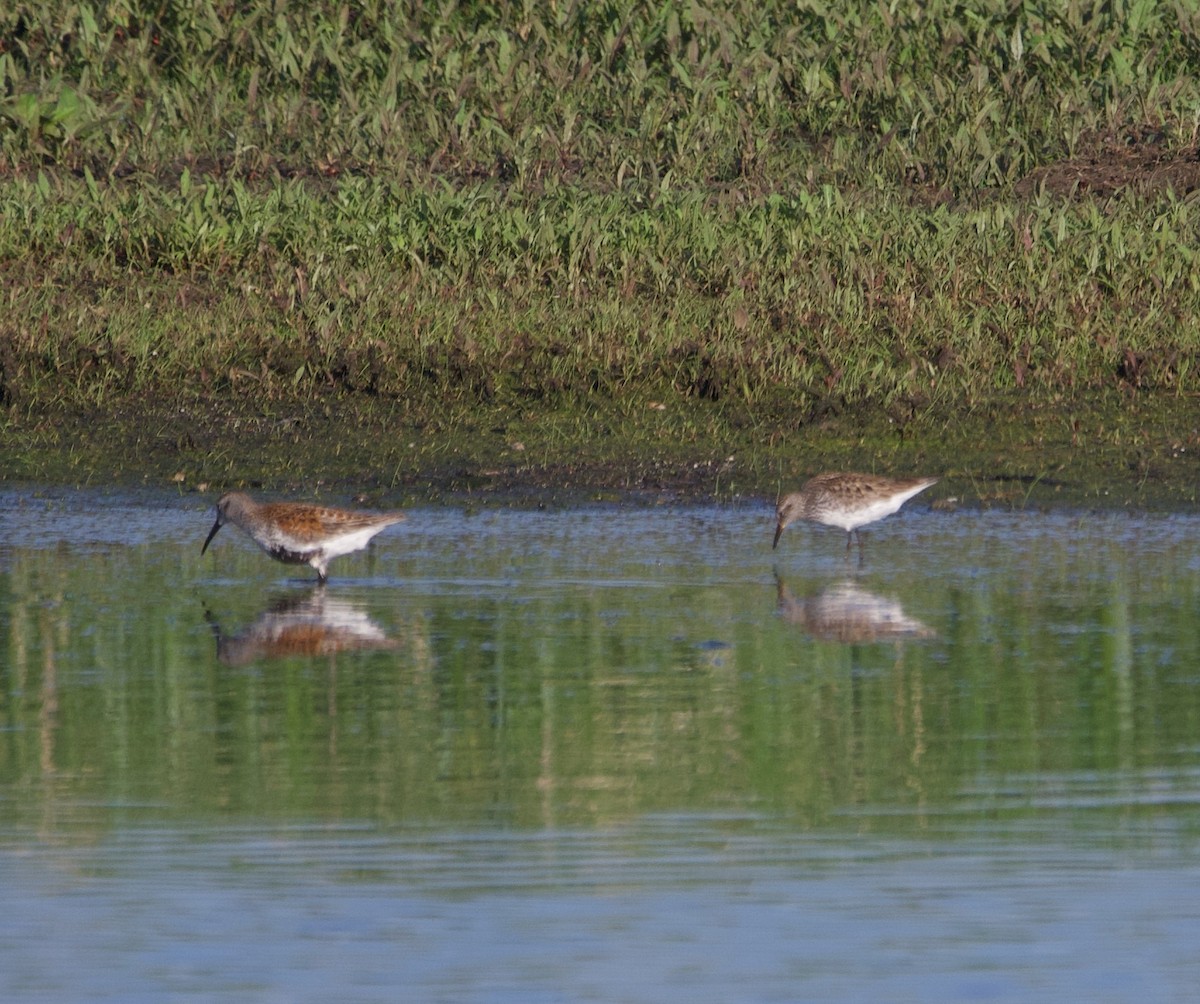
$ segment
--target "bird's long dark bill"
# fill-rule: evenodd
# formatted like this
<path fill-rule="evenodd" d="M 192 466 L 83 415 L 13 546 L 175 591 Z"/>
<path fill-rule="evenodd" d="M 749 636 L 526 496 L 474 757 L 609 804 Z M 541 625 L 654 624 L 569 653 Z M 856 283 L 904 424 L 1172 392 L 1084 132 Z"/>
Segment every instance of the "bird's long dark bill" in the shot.
<path fill-rule="evenodd" d="M 783 524 L 779 524 L 776 529 L 773 542 L 772 548 L 776 549 L 779 540 L 784 528 Z"/>
<path fill-rule="evenodd" d="M 209 544 L 223 524 L 222 524 L 219 518 L 214 524 L 202 547 L 201 554 L 204 554 Z"/>

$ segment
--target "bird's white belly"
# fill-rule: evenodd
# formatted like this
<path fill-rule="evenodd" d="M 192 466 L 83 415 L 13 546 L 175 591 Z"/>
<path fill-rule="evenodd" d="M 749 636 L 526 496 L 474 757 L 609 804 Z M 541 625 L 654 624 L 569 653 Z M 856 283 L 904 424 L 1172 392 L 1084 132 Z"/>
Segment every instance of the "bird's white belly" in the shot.
<path fill-rule="evenodd" d="M 849 532 L 857 528 L 878 520 L 897 511 L 905 500 L 892 498 L 871 503 L 858 508 L 851 512 L 829 513 L 823 517 L 822 522 L 842 529 Z"/>
<path fill-rule="evenodd" d="M 373 536 L 382 530 L 382 526 L 372 526 L 338 536 L 321 544 L 319 549 L 327 560 L 358 550 L 366 546 Z"/>

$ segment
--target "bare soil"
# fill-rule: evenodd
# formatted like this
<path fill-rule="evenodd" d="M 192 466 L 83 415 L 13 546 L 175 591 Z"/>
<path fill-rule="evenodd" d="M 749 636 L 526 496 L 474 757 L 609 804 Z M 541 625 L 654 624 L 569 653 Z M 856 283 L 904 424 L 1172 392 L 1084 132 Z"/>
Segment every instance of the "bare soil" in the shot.
<path fill-rule="evenodd" d="M 1104 198 L 1123 192 L 1142 194 L 1160 194 L 1169 190 L 1182 197 L 1200 188 L 1200 146 L 1169 150 L 1164 134 L 1147 128 L 1134 132 L 1098 137 L 1089 144 L 1089 148 L 1078 156 L 1039 167 L 1016 184 L 1014 193 L 1024 198 L 1040 191 L 1064 197 L 1083 196 Z"/>
<path fill-rule="evenodd" d="M 497 408 L 421 414 L 397 402 L 344 394 L 271 403 L 205 401 L 152 403 L 115 413 L 11 418 L 0 442 L 0 480 L 65 484 L 159 485 L 204 494 L 239 486 L 281 495 L 356 499 L 370 504 L 454 501 L 458 503 L 555 505 L 608 500 L 637 501 L 771 499 L 822 469 L 942 476 L 930 497 L 939 504 L 1050 505 L 1186 509 L 1195 506 L 1200 485 L 1200 408 L 1192 397 L 1128 392 L 1041 401 L 1020 397 L 952 415 L 923 415 L 901 425 L 888 415 L 871 412 L 796 419 L 784 404 L 769 414 L 683 399 L 660 409 L 611 403 L 605 410 L 522 412 Z"/>

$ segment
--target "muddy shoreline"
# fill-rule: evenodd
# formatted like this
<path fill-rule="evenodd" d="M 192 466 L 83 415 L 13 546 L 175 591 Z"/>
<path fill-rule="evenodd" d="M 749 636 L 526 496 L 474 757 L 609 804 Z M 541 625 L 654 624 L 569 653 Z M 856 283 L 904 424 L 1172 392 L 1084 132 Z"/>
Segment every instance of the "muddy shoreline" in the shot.
<path fill-rule="evenodd" d="M 204 494 L 238 486 L 277 494 L 381 502 L 565 505 L 599 501 L 727 501 L 773 497 L 821 469 L 863 469 L 882 473 L 942 475 L 930 501 L 943 504 L 1022 506 L 1063 504 L 1105 508 L 1188 509 L 1196 505 L 1200 475 L 1200 408 L 1197 401 L 1173 394 L 1133 398 L 1116 394 L 1044 401 L 1006 400 L 948 415 L 928 413 L 898 421 L 895 416 L 867 410 L 798 420 L 781 407 L 769 412 L 686 400 L 607 402 L 580 409 L 461 408 L 343 395 L 269 402 L 196 400 L 131 404 L 112 411 L 8 415 L 0 439 L 0 477 L 9 482 L 73 485 L 162 486 Z"/>

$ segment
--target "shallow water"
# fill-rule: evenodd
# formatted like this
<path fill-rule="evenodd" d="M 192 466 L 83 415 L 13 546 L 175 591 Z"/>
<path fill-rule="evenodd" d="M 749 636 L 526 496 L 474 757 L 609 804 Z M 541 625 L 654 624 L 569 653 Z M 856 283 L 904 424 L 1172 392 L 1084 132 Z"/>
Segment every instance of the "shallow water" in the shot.
<path fill-rule="evenodd" d="M 314 589 L 310 571 L 274 564 L 231 527 L 198 555 L 212 518 L 205 500 L 149 494 L 0 491 L 0 835 L 0 1000 L 787 1001 L 805 999 L 890 1000 L 1192 1000 L 1200 973 L 1200 520 L 1189 514 L 934 512 L 918 502 L 870 531 L 861 563 L 837 531 L 793 526 L 773 553 L 767 507 L 610 507 L 547 512 L 418 510 L 363 552 L 334 561 L 329 589 Z"/>

